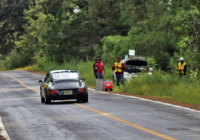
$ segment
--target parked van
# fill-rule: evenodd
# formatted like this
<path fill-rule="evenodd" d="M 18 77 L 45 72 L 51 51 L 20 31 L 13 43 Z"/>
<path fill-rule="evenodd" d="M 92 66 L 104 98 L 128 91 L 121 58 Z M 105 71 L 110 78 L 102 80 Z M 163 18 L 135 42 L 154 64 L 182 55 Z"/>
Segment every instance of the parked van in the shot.
<path fill-rule="evenodd" d="M 126 68 L 124 72 L 124 78 L 127 80 L 131 80 L 133 76 L 136 77 L 137 77 L 143 72 L 147 73 L 149 75 L 153 74 L 151 72 L 153 69 L 149 67 L 149 63 L 147 59 L 143 56 L 132 56 L 128 58 L 129 59 L 123 60 L 121 61 L 124 62 Z M 114 71 L 113 74 L 113 79 L 116 80 L 116 76 Z"/>

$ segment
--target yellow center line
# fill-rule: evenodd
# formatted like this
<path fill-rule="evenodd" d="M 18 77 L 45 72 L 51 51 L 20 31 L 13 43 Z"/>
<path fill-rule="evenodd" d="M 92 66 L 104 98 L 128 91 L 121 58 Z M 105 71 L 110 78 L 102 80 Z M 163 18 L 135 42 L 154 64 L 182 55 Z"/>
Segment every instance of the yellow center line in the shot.
<path fill-rule="evenodd" d="M 74 104 L 87 109 L 94 112 L 98 113 L 104 116 L 108 117 L 112 119 L 120 122 L 131 126 L 135 128 L 149 133 L 164 139 L 169 140 L 178 140 L 174 138 L 168 136 L 152 130 L 148 129 L 138 125 L 132 123 L 127 121 L 111 115 L 107 113 L 102 112 L 98 110 L 96 110 L 92 108 L 76 103 L 74 103 Z"/>
<path fill-rule="evenodd" d="M 94 109 L 84 105 L 76 103 L 73 103 L 76 105 L 89 110 L 97 113 L 112 119 L 122 123 L 133 127 L 139 130 L 141 130 L 145 132 L 149 133 L 158 137 L 168 140 L 179 140 L 174 138 L 160 133 L 149 129 L 135 124 L 119 118 L 104 112 L 102 112 L 98 110 Z M 40 93 L 39 91 L 32 88 L 26 85 L 22 82 L 16 78 L 6 73 L 3 74 L 5 74 L 19 82 L 19 83 L 29 89 L 37 92 Z"/>
<path fill-rule="evenodd" d="M 16 78 L 6 73 L 3 73 L 10 77 L 14 79 L 22 85 L 27 88 L 36 92 L 41 93 L 39 91 L 28 86 Z"/>

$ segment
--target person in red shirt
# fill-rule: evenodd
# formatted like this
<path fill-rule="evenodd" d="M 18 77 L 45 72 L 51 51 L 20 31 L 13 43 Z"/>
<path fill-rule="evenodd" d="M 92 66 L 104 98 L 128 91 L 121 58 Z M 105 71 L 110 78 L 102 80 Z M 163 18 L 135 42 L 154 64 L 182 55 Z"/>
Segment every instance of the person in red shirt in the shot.
<path fill-rule="evenodd" d="M 119 57 L 116 57 L 116 62 L 113 66 L 112 64 L 112 70 L 115 70 L 116 78 L 117 82 L 117 86 L 121 87 L 120 86 L 120 79 L 123 85 L 125 85 L 124 76 L 125 64 L 121 61 Z"/>
<path fill-rule="evenodd" d="M 98 62 L 96 63 L 97 71 L 97 79 L 104 79 L 104 74 L 106 74 L 104 67 L 104 65 L 101 60 L 102 59 L 98 58 Z"/>

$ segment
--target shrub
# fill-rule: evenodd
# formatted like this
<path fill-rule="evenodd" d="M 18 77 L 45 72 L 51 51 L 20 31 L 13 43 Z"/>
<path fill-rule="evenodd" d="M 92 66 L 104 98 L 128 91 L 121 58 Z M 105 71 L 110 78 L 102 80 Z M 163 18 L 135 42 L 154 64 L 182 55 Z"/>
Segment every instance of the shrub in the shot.
<path fill-rule="evenodd" d="M 20 54 L 16 52 L 18 51 L 14 50 L 16 49 L 12 50 L 9 56 L 8 55 L 4 61 L 4 66 L 9 69 L 12 69 L 20 67 Z"/>

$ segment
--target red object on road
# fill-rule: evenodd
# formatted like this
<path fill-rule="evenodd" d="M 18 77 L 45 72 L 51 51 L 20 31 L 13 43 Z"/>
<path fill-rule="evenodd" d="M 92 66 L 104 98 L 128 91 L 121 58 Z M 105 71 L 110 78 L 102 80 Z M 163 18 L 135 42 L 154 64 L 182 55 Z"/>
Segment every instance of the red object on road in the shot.
<path fill-rule="evenodd" d="M 108 80 L 104 82 L 104 87 L 105 91 L 112 91 L 113 89 L 113 82 L 112 81 L 108 81 Z"/>

